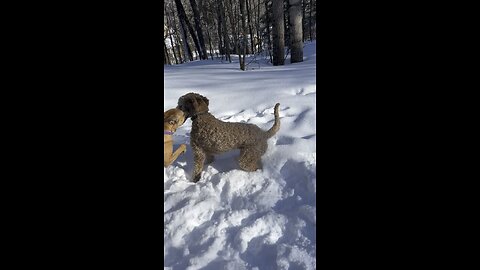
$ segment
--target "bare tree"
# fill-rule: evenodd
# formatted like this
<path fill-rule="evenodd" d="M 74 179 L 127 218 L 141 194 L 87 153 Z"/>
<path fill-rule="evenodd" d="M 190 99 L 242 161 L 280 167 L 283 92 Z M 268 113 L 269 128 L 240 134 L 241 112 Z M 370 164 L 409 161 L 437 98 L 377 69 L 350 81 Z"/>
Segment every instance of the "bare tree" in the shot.
<path fill-rule="evenodd" d="M 219 4 L 221 5 L 220 12 L 222 24 L 224 46 L 226 61 L 227 59 L 230 63 L 231 62 L 230 51 L 230 47 L 229 43 L 230 43 L 229 35 L 227 30 L 227 26 L 225 16 L 225 9 L 223 5 L 222 4 L 222 0 L 218 0 Z"/>
<path fill-rule="evenodd" d="M 217 26 L 218 44 L 218 50 L 223 59 L 224 52 L 223 45 L 223 40 L 222 27 L 223 23 L 221 11 L 221 0 L 217 0 L 216 8 L 217 20 Z"/>
<path fill-rule="evenodd" d="M 166 12 L 165 11 L 165 16 L 167 24 L 165 25 L 167 26 L 166 29 L 168 37 L 170 41 L 170 43 L 174 57 L 176 65 L 177 64 L 179 63 L 177 57 L 175 50 L 175 46 L 173 42 L 174 39 L 172 33 L 174 30 L 172 29 L 175 29 L 175 26 L 171 24 L 170 19 L 170 14 Z M 166 1 L 165 4 L 166 6 Z"/>
<path fill-rule="evenodd" d="M 175 46 L 177 49 L 179 59 L 179 63 L 183 63 L 187 61 L 187 59 L 181 57 L 184 56 L 183 49 L 183 44 L 179 34 L 180 30 L 178 30 L 179 28 L 177 24 L 176 16 L 174 16 L 174 11 L 172 11 L 171 17 L 172 25 L 174 26 L 175 30 L 173 33 L 173 35 L 175 39 Z"/>
<path fill-rule="evenodd" d="M 309 20 L 309 33 L 310 41 L 312 41 L 312 18 L 313 2 L 314 1 L 310 0 L 310 4 L 309 7 L 310 5 Z"/>
<path fill-rule="evenodd" d="M 273 6 L 268 4 L 272 4 L 272 0 L 268 1 L 269 0 L 265 1 L 265 25 L 266 31 L 267 47 L 267 51 L 269 55 L 270 59 L 270 62 L 273 63 L 272 46 L 271 34 L 270 27 L 272 24 L 273 18 L 272 20 L 273 15 L 271 11 Z"/>
<path fill-rule="evenodd" d="M 303 51 L 302 18 L 302 11 L 301 0 L 289 0 L 290 4 L 289 11 L 289 18 L 290 40 L 291 63 L 302 62 L 303 60 Z"/>
<path fill-rule="evenodd" d="M 210 24 L 214 27 L 215 24 L 213 16 L 209 16 L 208 9 L 209 9 L 209 5 L 203 5 L 203 1 L 200 0 L 198 6 L 200 14 L 200 19 L 202 23 L 203 21 L 203 29 L 205 29 L 206 30 L 207 38 L 209 45 L 210 49 L 209 50 L 211 58 L 212 61 L 213 59 L 213 54 L 214 50 L 212 44 L 212 38 L 209 29 Z"/>
<path fill-rule="evenodd" d="M 305 13 L 306 9 L 306 5 L 305 1 L 307 0 L 302 0 L 302 40 L 305 41 L 305 32 L 306 34 L 305 25 L 306 17 Z"/>
<path fill-rule="evenodd" d="M 289 48 L 290 48 L 290 39 L 289 20 L 289 0 L 284 0 L 284 13 L 283 11 L 284 19 L 284 32 L 285 46 Z"/>
<path fill-rule="evenodd" d="M 207 23 L 205 30 L 206 28 L 207 37 L 210 49 L 209 49 L 211 57 L 211 60 L 213 60 L 213 51 L 214 51 L 213 49 L 211 37 L 208 29 L 208 25 Z"/>
<path fill-rule="evenodd" d="M 184 59 L 188 59 L 187 58 L 191 61 L 193 61 L 193 56 L 190 48 L 188 44 L 188 40 L 186 28 L 185 23 L 186 22 L 179 17 L 180 29 L 180 31 L 182 38 L 184 50 Z"/>
<path fill-rule="evenodd" d="M 283 0 L 273 0 L 272 4 L 273 20 L 273 65 L 276 66 L 280 65 L 284 65 L 284 9 Z"/>
<path fill-rule="evenodd" d="M 169 54 L 168 51 L 167 47 L 165 43 L 165 39 L 164 42 L 164 56 L 165 54 L 164 64 L 166 64 L 171 65 L 171 64 L 168 54 Z"/>
<path fill-rule="evenodd" d="M 186 15 L 183 5 L 180 0 L 175 0 L 175 2 L 180 21 L 184 23 L 183 24 L 188 30 L 190 34 L 195 45 L 195 47 L 202 60 L 202 51 L 199 44 L 197 37 L 194 30 L 189 21 Z M 185 27 L 184 29 L 185 34 L 185 38 L 187 38 L 186 31 Z"/>
<path fill-rule="evenodd" d="M 257 49 L 258 52 L 260 52 L 262 47 L 261 29 L 260 26 L 261 19 L 260 18 L 260 8 L 261 6 L 259 2 L 257 5 L 256 11 L 257 13 L 256 19 L 256 23 L 255 25 L 256 27 L 257 41 L 255 45 L 258 46 Z M 254 9 L 255 11 L 255 8 Z"/>
<path fill-rule="evenodd" d="M 252 54 L 256 53 L 254 51 L 254 38 L 252 30 L 252 24 L 251 15 L 250 9 L 251 11 L 250 4 L 250 0 L 246 0 L 247 16 L 247 23 L 249 28 L 250 42 L 250 53 Z M 248 52 L 247 53 L 248 55 Z"/>
<path fill-rule="evenodd" d="M 236 55 L 240 54 L 239 50 L 238 33 L 238 27 L 236 27 L 236 20 L 235 16 L 237 12 L 236 11 L 237 6 L 232 4 L 232 0 L 229 0 L 226 2 L 227 6 L 224 6 L 227 10 L 229 12 L 230 26 L 231 31 L 233 40 L 233 44 L 235 52 Z M 231 9 L 234 8 L 235 10 Z"/>
<path fill-rule="evenodd" d="M 245 23 L 246 15 L 246 9 L 245 11 L 246 0 L 239 0 L 240 2 L 240 15 L 242 32 L 241 51 L 239 58 L 240 68 L 241 70 L 245 70 L 245 60 L 247 44 L 246 29 L 246 21 Z"/>
<path fill-rule="evenodd" d="M 315 39 L 315 31 L 316 3 L 312 0 L 166 0 L 164 7 L 165 13 L 164 23 L 167 28 L 166 32 L 170 41 L 165 40 L 166 51 L 165 60 L 173 64 L 191 61 L 195 58 L 208 59 L 209 52 L 213 60 L 214 54 L 231 62 L 230 54 L 235 53 L 239 55 L 241 67 L 246 68 L 245 57 L 249 54 L 255 54 L 264 52 L 266 56 L 273 65 L 284 65 L 287 46 L 292 55 L 291 62 L 301 61 L 302 56 L 303 42 Z M 301 30 L 297 29 L 300 23 Z M 298 34 L 302 36 L 299 41 Z"/>
<path fill-rule="evenodd" d="M 207 59 L 208 57 L 206 50 L 203 34 L 200 21 L 200 14 L 197 7 L 195 0 L 190 0 L 190 2 L 194 16 L 195 27 L 198 37 L 199 44 L 201 52 L 200 59 Z"/>

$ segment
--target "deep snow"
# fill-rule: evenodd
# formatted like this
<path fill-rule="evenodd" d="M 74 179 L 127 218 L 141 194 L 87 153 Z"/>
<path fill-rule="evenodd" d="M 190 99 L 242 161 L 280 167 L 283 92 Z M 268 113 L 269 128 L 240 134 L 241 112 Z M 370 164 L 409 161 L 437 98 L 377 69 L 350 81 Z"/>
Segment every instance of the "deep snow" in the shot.
<path fill-rule="evenodd" d="M 212 164 L 205 166 L 201 179 L 197 184 L 190 182 L 192 170 L 193 158 L 189 144 L 190 120 L 178 129 L 174 137 L 175 149 L 182 143 L 187 143 L 187 153 L 181 156 L 169 167 L 164 170 L 164 269 L 180 270 L 189 269 L 316 269 L 316 263 L 316 142 L 315 102 L 316 96 L 316 42 L 305 44 L 303 63 L 290 64 L 288 58 L 283 66 L 273 67 L 260 58 L 256 64 L 252 63 L 248 71 L 240 71 L 237 57 L 232 64 L 219 60 L 206 60 L 171 66 L 165 66 L 164 77 L 165 88 L 164 111 L 176 106 L 179 97 L 189 92 L 197 92 L 210 99 L 210 112 L 223 121 L 253 123 L 267 131 L 273 124 L 273 107 L 278 101 L 280 105 L 281 128 L 279 132 L 269 140 L 269 147 L 262 159 L 264 170 L 253 172 L 245 172 L 239 169 L 235 159 L 239 152 L 235 150 L 218 156 Z"/>

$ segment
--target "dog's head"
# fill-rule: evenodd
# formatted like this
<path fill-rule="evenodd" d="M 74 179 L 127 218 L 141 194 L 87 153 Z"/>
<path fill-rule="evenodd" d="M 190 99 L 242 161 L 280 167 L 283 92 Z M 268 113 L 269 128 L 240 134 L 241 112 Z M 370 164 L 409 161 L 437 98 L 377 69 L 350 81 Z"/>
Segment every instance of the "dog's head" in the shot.
<path fill-rule="evenodd" d="M 197 114 L 204 113 L 208 112 L 209 108 L 208 109 L 209 101 L 206 97 L 196 93 L 189 93 L 179 98 L 178 103 L 177 109 L 178 109 L 182 110 L 185 114 L 185 118 L 192 117 L 196 116 Z"/>
<path fill-rule="evenodd" d="M 175 108 L 173 109 L 168 110 L 164 113 L 164 128 L 166 127 L 165 126 L 169 126 L 175 130 L 182 125 L 183 125 L 186 119 L 184 112 L 179 109 Z"/>

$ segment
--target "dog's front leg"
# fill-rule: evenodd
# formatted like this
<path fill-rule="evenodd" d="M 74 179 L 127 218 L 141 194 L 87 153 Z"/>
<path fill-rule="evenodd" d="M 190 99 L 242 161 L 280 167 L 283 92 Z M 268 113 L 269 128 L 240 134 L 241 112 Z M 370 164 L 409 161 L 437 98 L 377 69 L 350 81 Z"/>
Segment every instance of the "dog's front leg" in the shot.
<path fill-rule="evenodd" d="M 186 152 L 186 146 L 185 144 L 181 144 L 177 150 L 173 153 L 171 157 L 171 162 L 169 163 L 171 163 L 176 160 L 179 156 L 181 154 Z"/>
<path fill-rule="evenodd" d="M 193 178 L 193 182 L 197 182 L 200 179 L 204 164 L 206 156 L 202 149 L 198 147 L 195 143 L 191 143 L 193 153 L 194 157 L 194 168 L 192 176 Z"/>
<path fill-rule="evenodd" d="M 171 144 L 172 143 L 165 143 L 164 146 L 164 166 L 165 168 L 169 166 L 173 162 L 172 157 L 172 152 L 173 148 Z"/>

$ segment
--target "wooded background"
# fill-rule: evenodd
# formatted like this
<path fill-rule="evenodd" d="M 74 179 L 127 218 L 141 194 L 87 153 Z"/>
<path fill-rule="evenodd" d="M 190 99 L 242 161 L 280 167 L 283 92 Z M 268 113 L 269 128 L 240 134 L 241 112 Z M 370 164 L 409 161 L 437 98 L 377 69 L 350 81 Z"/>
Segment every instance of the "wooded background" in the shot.
<path fill-rule="evenodd" d="M 178 64 L 200 59 L 202 60 L 218 58 L 231 62 L 231 54 L 239 55 L 240 69 L 246 70 L 245 56 L 253 55 L 255 59 L 265 58 L 274 65 L 283 65 L 287 55 L 290 54 L 292 63 L 303 61 L 303 41 L 316 40 L 316 1 L 310 0 L 164 0 L 164 64 Z"/>

